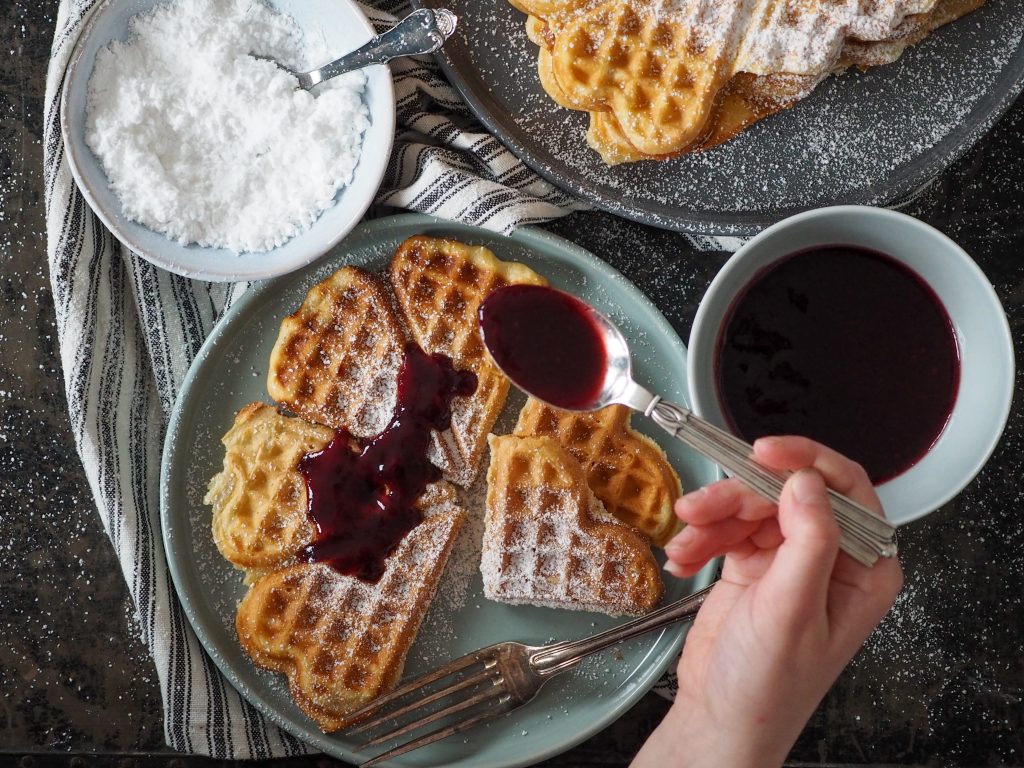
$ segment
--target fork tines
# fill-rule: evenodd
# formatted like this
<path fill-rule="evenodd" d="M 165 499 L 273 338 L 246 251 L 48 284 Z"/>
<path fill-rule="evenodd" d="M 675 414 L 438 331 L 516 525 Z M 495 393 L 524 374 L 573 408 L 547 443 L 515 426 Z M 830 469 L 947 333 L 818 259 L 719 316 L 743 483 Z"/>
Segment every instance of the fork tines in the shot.
<path fill-rule="evenodd" d="M 350 735 L 365 734 L 390 721 L 391 727 L 360 745 L 358 751 L 400 739 L 439 721 L 460 714 L 462 718 L 400 744 L 362 764 L 363 768 L 459 733 L 511 710 L 515 706 L 498 663 L 497 646 L 489 646 L 461 657 L 443 667 L 413 679 L 349 715 L 349 722 L 357 723 L 345 732 Z M 443 702 L 445 706 L 433 706 Z M 473 713 L 479 707 L 482 711 Z"/>

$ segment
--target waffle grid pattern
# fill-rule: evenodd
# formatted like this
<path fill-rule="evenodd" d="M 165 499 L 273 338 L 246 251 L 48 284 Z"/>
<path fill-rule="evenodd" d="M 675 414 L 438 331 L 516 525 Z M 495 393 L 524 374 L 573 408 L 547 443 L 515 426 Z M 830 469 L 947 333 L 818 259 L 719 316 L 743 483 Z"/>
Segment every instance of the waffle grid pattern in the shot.
<path fill-rule="evenodd" d="M 304 480 L 296 468 L 302 456 L 322 449 L 333 438 L 333 430 L 297 419 L 282 417 L 272 406 L 253 402 L 238 413 L 231 428 L 222 439 L 225 450 L 224 469 L 211 480 L 204 502 L 213 506 L 213 534 L 216 545 L 223 556 L 237 566 L 245 568 L 266 568 L 286 561 L 311 538 L 313 531 L 306 515 L 306 492 Z"/>
<path fill-rule="evenodd" d="M 755 122 L 791 106 L 809 94 L 824 78 L 853 66 L 865 68 L 894 62 L 907 46 L 919 42 L 937 28 L 980 7 L 986 0 L 741 0 L 732 4 L 713 0 L 509 0 L 527 15 L 527 36 L 539 46 L 538 68 L 541 84 L 558 105 L 589 112 L 588 144 L 609 164 L 675 157 L 680 153 L 707 149 L 730 139 Z"/>
<path fill-rule="evenodd" d="M 679 529 L 679 521 L 673 510 L 674 500 L 682 494 L 680 479 L 657 444 L 630 428 L 631 412 L 623 406 L 612 406 L 593 413 L 575 413 L 556 409 L 530 398 L 521 412 L 514 434 L 518 436 L 546 436 L 555 439 L 574 456 L 584 469 L 588 485 L 610 514 L 641 532 L 657 545 L 662 547 Z"/>
<path fill-rule="evenodd" d="M 271 355 L 268 392 L 274 400 L 306 419 L 336 428 L 345 428 L 359 437 L 375 435 L 385 428 L 393 413 L 396 397 L 396 376 L 402 361 L 407 336 L 388 292 L 376 277 L 356 267 L 344 267 L 310 290 L 300 308 L 282 322 L 280 333 Z"/>
<path fill-rule="evenodd" d="M 545 280 L 522 264 L 501 261 L 488 249 L 448 240 L 426 237 L 411 237 L 400 246 L 391 263 L 390 278 L 401 310 L 416 341 L 426 352 L 448 356 L 457 369 L 472 371 L 478 378 L 477 388 L 472 396 L 452 401 L 452 447 L 439 441 L 434 451 L 446 464 L 451 479 L 464 487 L 471 484 L 482 461 L 487 438 L 505 403 L 509 388 L 508 380 L 490 359 L 478 330 L 477 313 L 480 305 L 492 290 L 514 283 L 546 284 Z"/>
<path fill-rule="evenodd" d="M 643 536 L 608 515 L 587 487 L 582 467 L 560 445 L 550 438 L 491 437 L 491 461 L 481 567 L 486 598 L 514 604 L 529 604 L 619 614 L 639 615 L 655 608 L 664 591 L 660 571 Z"/>
<path fill-rule="evenodd" d="M 385 574 L 376 585 L 341 575 L 323 563 L 301 563 L 265 576 L 255 583 L 238 608 L 236 627 L 243 646 L 257 664 L 288 675 L 293 698 L 327 732 L 346 726 L 346 714 L 393 687 L 401 676 L 404 662 L 438 584 L 442 570 L 462 522 L 462 513 L 455 507 L 437 511 L 407 535 L 387 563 Z"/>

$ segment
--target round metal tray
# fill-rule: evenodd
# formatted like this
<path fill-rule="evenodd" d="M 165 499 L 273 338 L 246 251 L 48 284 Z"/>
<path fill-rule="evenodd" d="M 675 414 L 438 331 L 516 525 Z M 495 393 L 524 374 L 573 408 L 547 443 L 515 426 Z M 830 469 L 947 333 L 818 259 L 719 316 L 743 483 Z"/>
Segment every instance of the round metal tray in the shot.
<path fill-rule="evenodd" d="M 714 149 L 660 162 L 649 161 L 609 167 L 585 144 L 586 114 L 558 107 L 542 89 L 536 71 L 536 47 L 525 37 L 524 15 L 502 0 L 413 0 L 417 5 L 446 6 L 459 15 L 459 29 L 437 56 L 444 71 L 485 126 L 526 163 L 556 185 L 612 213 L 655 226 L 698 234 L 750 235 L 787 216 L 811 208 L 840 203 L 888 205 L 913 194 L 973 145 L 994 123 L 1024 87 L 1024 4 L 1013 0 L 990 0 L 985 7 L 935 32 L 892 65 L 830 77 L 813 94 L 789 110 L 761 121 L 730 142 Z"/>

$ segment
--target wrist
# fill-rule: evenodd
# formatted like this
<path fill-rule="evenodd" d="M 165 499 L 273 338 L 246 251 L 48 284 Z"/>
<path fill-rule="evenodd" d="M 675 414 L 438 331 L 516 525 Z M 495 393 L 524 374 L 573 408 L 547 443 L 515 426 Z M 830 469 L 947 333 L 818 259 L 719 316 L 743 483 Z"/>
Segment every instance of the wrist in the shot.
<path fill-rule="evenodd" d="M 679 696 L 653 735 L 661 760 L 657 764 L 666 768 L 720 768 L 725 765 L 734 768 L 771 768 L 782 765 L 800 731 L 802 722 L 794 724 L 784 715 L 741 717 L 723 717 L 714 712 L 714 708 Z"/>

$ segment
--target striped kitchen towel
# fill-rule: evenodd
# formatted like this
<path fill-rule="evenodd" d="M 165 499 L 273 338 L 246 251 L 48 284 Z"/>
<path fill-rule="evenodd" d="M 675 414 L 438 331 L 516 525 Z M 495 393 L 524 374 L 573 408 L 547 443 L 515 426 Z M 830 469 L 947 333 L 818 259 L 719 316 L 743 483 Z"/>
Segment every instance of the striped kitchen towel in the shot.
<path fill-rule="evenodd" d="M 159 532 L 158 481 L 164 433 L 169 414 L 186 371 L 219 317 L 246 288 L 245 284 L 214 284 L 191 280 L 159 270 L 121 245 L 92 213 L 74 184 L 67 164 L 59 124 L 59 103 L 66 65 L 79 34 L 97 4 L 96 0 L 61 0 L 47 79 L 44 165 L 49 263 L 70 420 L 78 449 L 106 532 L 113 543 L 136 608 L 140 630 L 155 660 L 163 700 L 167 743 L 175 750 L 224 758 L 255 758 L 301 754 L 306 746 L 266 721 L 223 678 L 203 650 L 184 617 L 170 580 Z M 523 225 L 552 219 L 584 207 L 531 172 L 481 127 L 430 59 L 394 62 L 398 126 L 393 155 L 378 202 L 508 232 Z M 405 0 L 378 0 L 366 12 L 383 28 L 408 11 Z"/>

